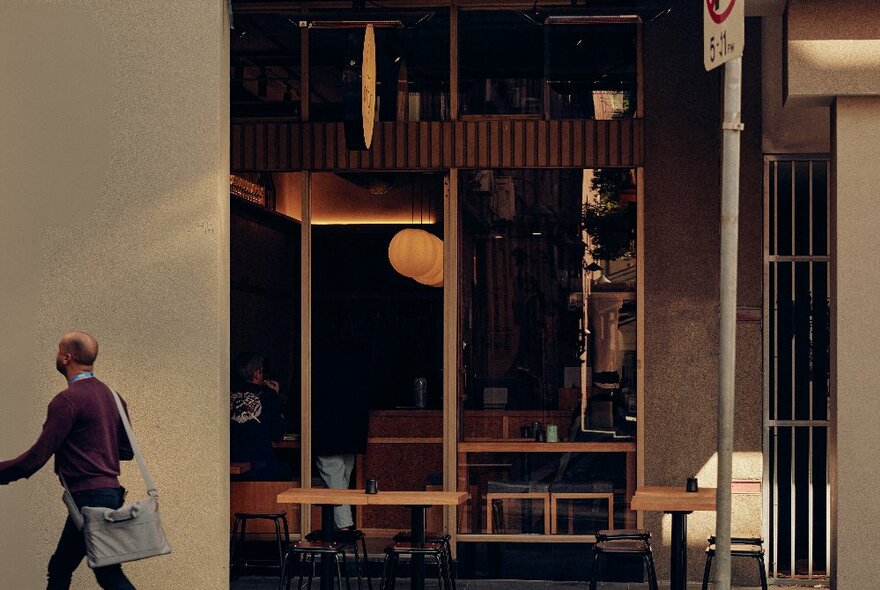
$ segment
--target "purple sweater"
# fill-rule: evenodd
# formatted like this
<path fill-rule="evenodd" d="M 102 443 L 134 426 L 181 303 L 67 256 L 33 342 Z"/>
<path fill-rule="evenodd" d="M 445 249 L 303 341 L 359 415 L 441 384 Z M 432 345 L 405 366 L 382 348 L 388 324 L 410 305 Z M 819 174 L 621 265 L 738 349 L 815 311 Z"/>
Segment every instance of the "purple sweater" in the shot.
<path fill-rule="evenodd" d="M 96 378 L 84 378 L 74 382 L 53 398 L 48 407 L 48 414 L 41 434 L 35 444 L 23 454 L 12 460 L 0 462 L 0 485 L 23 478 L 29 477 L 45 465 L 51 455 L 55 454 L 55 472 L 63 475 L 71 491 L 78 491 L 119 486 L 119 460 L 130 460 L 134 457 L 110 388 Z"/>

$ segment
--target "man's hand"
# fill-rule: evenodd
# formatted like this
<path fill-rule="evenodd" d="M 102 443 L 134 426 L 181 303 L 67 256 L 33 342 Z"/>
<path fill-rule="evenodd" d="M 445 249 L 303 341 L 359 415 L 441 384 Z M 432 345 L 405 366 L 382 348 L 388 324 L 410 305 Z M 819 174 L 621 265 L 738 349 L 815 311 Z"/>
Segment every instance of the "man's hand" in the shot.
<path fill-rule="evenodd" d="M 262 383 L 272 389 L 277 393 L 279 393 L 280 389 L 278 382 L 273 380 L 266 380 Z"/>

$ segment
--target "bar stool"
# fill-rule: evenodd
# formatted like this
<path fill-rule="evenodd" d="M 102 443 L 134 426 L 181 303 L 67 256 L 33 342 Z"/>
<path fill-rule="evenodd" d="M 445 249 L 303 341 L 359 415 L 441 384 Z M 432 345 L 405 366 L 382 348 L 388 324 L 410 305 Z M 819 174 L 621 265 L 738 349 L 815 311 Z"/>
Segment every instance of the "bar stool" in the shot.
<path fill-rule="evenodd" d="M 362 589 L 362 577 L 366 577 L 368 589 L 372 590 L 372 584 L 368 569 L 369 559 L 365 542 L 365 535 L 360 529 L 339 529 L 334 532 L 333 540 L 343 548 L 352 547 L 355 561 L 355 570 L 357 577 L 358 589 Z M 305 538 L 308 541 L 323 541 L 322 531 L 318 529 L 309 533 Z M 362 562 L 359 554 L 358 543 L 360 543 L 360 550 L 362 554 Z"/>
<path fill-rule="evenodd" d="M 599 557 L 604 555 L 606 561 L 608 555 L 626 555 L 642 557 L 648 576 L 648 585 L 650 590 L 658 590 L 658 586 L 651 549 L 649 544 L 644 541 L 632 539 L 621 539 L 597 542 L 593 547 L 593 561 L 590 584 L 590 590 L 596 590 L 597 586 Z"/>
<path fill-rule="evenodd" d="M 651 532 L 643 529 L 614 529 L 612 530 L 600 530 L 595 533 L 597 542 L 615 540 L 640 540 L 650 545 Z"/>
<path fill-rule="evenodd" d="M 426 543 L 432 543 L 439 544 L 443 553 L 442 557 L 444 561 L 447 579 L 451 586 L 452 590 L 456 590 L 456 583 L 454 573 L 452 567 L 451 548 L 450 544 L 451 536 L 444 533 L 426 532 L 425 537 Z M 400 531 L 393 537 L 393 541 L 397 544 L 410 544 L 414 542 L 411 531 Z"/>
<path fill-rule="evenodd" d="M 446 590 L 452 590 L 450 574 L 451 568 L 446 558 L 446 554 L 441 543 L 433 543 L 428 542 L 424 544 L 396 543 L 385 548 L 385 557 L 382 576 L 379 586 L 380 590 L 394 590 L 396 579 L 396 569 L 400 556 L 405 555 L 413 556 L 418 555 L 433 558 L 437 565 L 437 577 L 439 588 Z"/>
<path fill-rule="evenodd" d="M 762 590 L 767 590 L 767 582 L 764 561 L 763 537 L 731 537 L 731 557 L 745 557 L 755 559 L 758 563 Z M 711 568 L 711 563 L 716 551 L 716 537 L 711 535 L 708 539 L 709 546 L 706 549 L 706 561 L 702 586 L 702 590 L 707 590 Z"/>
<path fill-rule="evenodd" d="M 290 542 L 288 524 L 285 511 L 278 513 L 235 513 L 231 536 L 230 553 L 230 571 L 237 567 L 243 568 L 254 567 L 276 567 L 280 570 L 283 569 L 284 549 Z M 236 561 L 238 545 L 245 543 L 245 537 L 247 520 L 271 520 L 274 526 L 278 552 L 278 559 L 276 564 L 265 560 L 256 560 L 249 563 L 246 559 L 240 562 Z M 283 525 L 283 539 L 281 532 L 281 525 Z"/>
<path fill-rule="evenodd" d="M 288 569 L 288 564 L 291 557 L 296 557 L 299 568 L 299 577 L 297 585 L 298 590 L 303 589 L 304 570 L 308 559 L 311 563 L 308 576 L 308 586 L 310 590 L 314 575 L 315 557 L 332 557 L 336 567 L 336 584 L 337 590 L 342 590 L 341 582 L 342 572 L 340 561 L 340 554 L 345 555 L 341 544 L 334 542 L 310 541 L 300 541 L 288 549 L 283 561 L 278 590 L 290 590 L 290 583 L 291 573 Z M 346 574 L 346 586 L 350 590 L 350 580 Z"/>

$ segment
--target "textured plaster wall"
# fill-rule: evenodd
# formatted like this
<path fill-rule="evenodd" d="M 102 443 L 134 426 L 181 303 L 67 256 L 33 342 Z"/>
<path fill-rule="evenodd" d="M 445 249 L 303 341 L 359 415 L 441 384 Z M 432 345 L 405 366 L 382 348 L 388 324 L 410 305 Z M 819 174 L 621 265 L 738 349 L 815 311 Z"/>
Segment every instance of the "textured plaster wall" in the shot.
<path fill-rule="evenodd" d="M 645 26 L 645 117 L 646 134 L 645 201 L 645 301 L 644 485 L 683 485 L 688 476 L 697 474 L 702 485 L 713 486 L 716 473 L 716 415 L 718 379 L 719 242 L 721 114 L 721 69 L 708 73 L 702 68 L 702 9 L 696 2 Z M 747 127 L 742 137 L 739 274 L 738 305 L 747 317 L 759 314 L 762 303 L 762 266 L 761 35 L 759 19 L 748 19 L 743 84 L 743 121 Z M 734 477 L 761 480 L 761 324 L 757 320 L 738 323 Z M 696 513 L 689 518 L 689 580 L 701 580 L 706 536 L 714 532 L 714 513 Z M 761 530 L 761 496 L 738 495 L 734 497 L 733 531 L 758 534 Z M 644 524 L 656 534 L 659 576 L 668 580 L 669 517 L 648 513 Z M 734 563 L 734 576 L 737 583 L 757 583 L 754 568 Z"/>
<path fill-rule="evenodd" d="M 880 65 L 880 20 L 873 11 L 866 11 L 864 3 L 857 0 L 794 0 L 788 3 L 787 16 L 787 99 L 792 103 L 829 105 L 834 96 L 851 95 L 880 95 L 880 78 L 875 74 Z"/>
<path fill-rule="evenodd" d="M 220 0 L 183 2 L 85 0 L 75 3 L 56 1 L 8 1 L 0 3 L 0 228 L 0 371 L 3 375 L 0 459 L 14 457 L 36 441 L 49 401 L 65 384 L 53 367 L 54 348 L 61 333 L 74 327 L 94 333 L 101 345 L 96 372 L 127 398 L 135 430 L 161 495 L 163 518 L 174 552 L 171 556 L 128 565 L 127 570 L 138 589 L 226 588 L 228 477 L 220 467 L 227 463 L 228 319 L 228 57 L 225 3 Z M 58 483 L 49 465 L 30 479 L 0 488 L 0 587 L 28 589 L 44 586 L 44 573 L 65 517 Z M 145 494 L 135 464 L 126 464 L 124 482 L 134 496 Z M 74 588 L 95 588 L 94 578 L 84 563 L 75 576 Z"/>
<path fill-rule="evenodd" d="M 830 149 L 830 108 L 826 106 L 811 107 L 807 106 L 798 106 L 792 101 L 783 106 L 784 93 L 783 42 L 783 17 L 766 17 L 761 20 L 762 24 L 762 59 L 763 151 L 768 154 L 781 153 L 828 153 Z"/>
<path fill-rule="evenodd" d="M 836 565 L 832 587 L 838 590 L 859 590 L 867 587 L 865 582 L 876 578 L 876 558 L 870 544 L 863 543 L 864 538 L 872 538 L 873 527 L 880 521 L 880 504 L 877 500 L 877 489 L 880 485 L 877 464 L 880 448 L 877 426 L 880 421 L 880 376 L 876 356 L 876 337 L 880 329 L 876 295 L 880 286 L 880 257 L 865 254 L 877 252 L 876 238 L 880 231 L 880 219 L 876 214 L 879 203 L 880 170 L 876 164 L 880 159 L 880 97 L 866 98 L 838 98 L 835 105 L 834 156 L 833 180 L 837 207 L 836 295 L 833 299 L 836 313 L 836 376 L 836 469 L 833 474 L 833 529 L 836 524 Z"/>

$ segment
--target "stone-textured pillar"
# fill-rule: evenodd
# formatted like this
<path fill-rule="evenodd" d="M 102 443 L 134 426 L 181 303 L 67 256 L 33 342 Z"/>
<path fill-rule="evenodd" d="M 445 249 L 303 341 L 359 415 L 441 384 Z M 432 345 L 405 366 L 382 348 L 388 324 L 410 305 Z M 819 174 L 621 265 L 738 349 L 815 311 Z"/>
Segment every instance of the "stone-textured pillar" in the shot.
<path fill-rule="evenodd" d="M 880 291 L 880 260 L 877 241 L 880 228 L 880 97 L 839 97 L 834 105 L 833 146 L 833 187 L 836 205 L 836 272 L 834 276 L 836 291 L 832 298 L 836 315 L 833 327 L 836 340 L 836 366 L 832 373 L 837 378 L 832 397 L 836 445 L 832 457 L 832 540 L 833 570 L 832 587 L 841 590 L 865 589 L 876 576 L 876 555 L 870 539 L 880 518 L 880 504 L 877 491 L 880 481 L 877 467 L 880 445 L 877 426 L 880 421 L 880 375 L 876 355 L 876 339 L 880 329 L 877 298 Z"/>
<path fill-rule="evenodd" d="M 0 3 L 0 80 L 0 361 L 2 413 L 0 459 L 15 457 L 36 441 L 50 400 L 65 384 L 53 367 L 56 342 L 63 332 L 75 328 L 92 332 L 101 343 L 96 372 L 127 399 L 136 432 L 160 493 L 163 518 L 174 552 L 168 556 L 125 567 L 138 589 L 216 589 L 227 587 L 228 463 L 228 24 L 223 0 L 181 2 L 120 0 L 88 0 L 77 3 L 31 0 Z M 44 587 L 46 566 L 66 516 L 51 462 L 33 477 L 0 489 L 0 587 L 26 589 Z M 135 464 L 123 464 L 123 482 L 133 499 L 146 493 Z M 74 588 L 95 588 L 93 575 L 83 563 L 75 577 Z"/>

